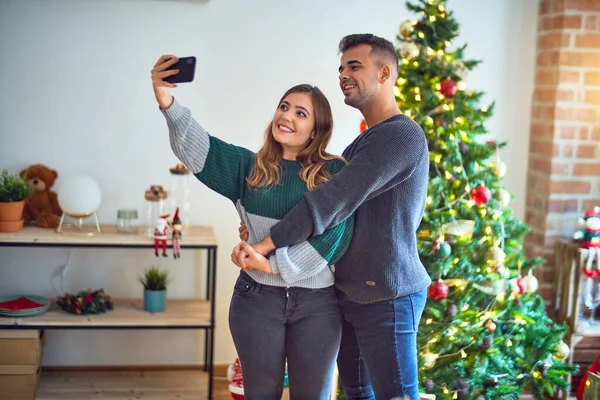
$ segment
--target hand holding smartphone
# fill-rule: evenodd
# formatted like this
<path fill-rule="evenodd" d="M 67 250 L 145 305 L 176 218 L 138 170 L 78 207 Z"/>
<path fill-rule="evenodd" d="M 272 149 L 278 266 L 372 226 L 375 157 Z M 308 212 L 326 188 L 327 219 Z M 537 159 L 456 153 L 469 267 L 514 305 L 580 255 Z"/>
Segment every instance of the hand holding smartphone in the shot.
<path fill-rule="evenodd" d="M 176 83 L 192 82 L 194 78 L 196 62 L 196 57 L 187 57 L 179 58 L 173 55 L 164 55 L 159 58 L 151 72 L 151 78 L 156 99 L 162 109 L 166 109 L 172 104 L 173 98 L 169 92 L 169 88 L 173 88 L 177 87 Z"/>
<path fill-rule="evenodd" d="M 185 57 L 179 58 L 177 62 L 165 70 L 176 70 L 180 71 L 177 74 L 169 76 L 163 79 L 165 81 L 171 83 L 181 83 L 192 82 L 194 78 L 195 73 L 196 61 L 196 57 L 191 56 L 189 57 Z"/>

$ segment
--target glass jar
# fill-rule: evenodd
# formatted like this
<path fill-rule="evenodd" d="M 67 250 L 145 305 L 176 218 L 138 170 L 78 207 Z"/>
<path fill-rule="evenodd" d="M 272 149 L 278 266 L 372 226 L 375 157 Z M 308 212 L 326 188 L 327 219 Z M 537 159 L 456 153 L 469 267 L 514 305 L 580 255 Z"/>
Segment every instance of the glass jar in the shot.
<path fill-rule="evenodd" d="M 117 223 L 116 228 L 118 232 L 125 233 L 135 233 L 139 230 L 138 223 L 138 211 L 135 209 L 119 209 L 117 213 Z"/>
<path fill-rule="evenodd" d="M 161 215 L 164 214 L 165 201 L 168 197 L 162 186 L 158 185 L 152 185 L 145 193 L 146 206 L 145 207 L 145 235 L 148 237 L 154 237 L 154 228 Z"/>
<path fill-rule="evenodd" d="M 179 208 L 179 217 L 181 221 L 182 230 L 185 231 L 190 225 L 190 211 L 189 192 L 191 172 L 185 165 L 178 163 L 176 166 L 170 169 L 171 174 L 168 195 L 169 193 L 168 208 L 168 212 L 174 213 L 177 208 Z"/>

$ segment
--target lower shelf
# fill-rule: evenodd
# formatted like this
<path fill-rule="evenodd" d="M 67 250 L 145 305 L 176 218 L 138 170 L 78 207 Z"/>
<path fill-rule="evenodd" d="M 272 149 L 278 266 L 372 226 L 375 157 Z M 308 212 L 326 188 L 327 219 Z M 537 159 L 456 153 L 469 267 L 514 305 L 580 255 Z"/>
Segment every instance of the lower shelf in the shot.
<path fill-rule="evenodd" d="M 208 392 L 208 373 L 198 370 L 175 370 L 173 371 L 69 371 L 61 372 L 55 371 L 43 372 L 37 393 L 36 400 L 70 400 L 93 399 L 120 400 L 138 399 L 167 400 L 191 400 L 206 399 Z M 232 399 L 226 384 L 216 384 L 213 396 L 213 400 Z"/>
<path fill-rule="evenodd" d="M 53 302 L 50 311 L 37 316 L 16 318 L 0 317 L 0 328 L 33 329 L 123 329 L 130 328 L 134 329 L 145 328 L 210 328 L 210 302 L 196 299 L 169 299 L 165 312 L 151 313 L 143 310 L 143 299 L 117 299 L 112 302 L 114 309 L 103 314 L 85 315 L 76 315 L 65 312 Z"/>

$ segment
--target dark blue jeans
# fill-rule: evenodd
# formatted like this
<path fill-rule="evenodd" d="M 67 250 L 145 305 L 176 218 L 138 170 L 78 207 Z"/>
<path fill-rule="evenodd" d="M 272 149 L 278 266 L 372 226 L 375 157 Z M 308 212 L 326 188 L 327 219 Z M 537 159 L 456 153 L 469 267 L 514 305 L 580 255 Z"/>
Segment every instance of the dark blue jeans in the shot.
<path fill-rule="evenodd" d="M 245 400 L 269 400 L 280 399 L 283 391 L 285 364 L 287 360 L 290 393 L 290 397 L 295 400 L 328 400 L 331 387 L 331 381 L 341 337 L 342 320 L 335 288 L 333 286 L 321 289 L 286 288 L 263 285 L 255 281 L 242 270 L 235 285 L 229 313 L 229 325 L 242 369 Z"/>
<path fill-rule="evenodd" d="M 341 384 L 348 400 L 388 400 L 396 397 L 419 400 L 417 345 L 416 340 L 418 327 L 424 308 L 428 292 L 424 290 L 414 294 L 387 301 L 368 304 L 360 304 L 340 299 L 341 310 L 344 319 L 341 345 L 338 360 Z"/>

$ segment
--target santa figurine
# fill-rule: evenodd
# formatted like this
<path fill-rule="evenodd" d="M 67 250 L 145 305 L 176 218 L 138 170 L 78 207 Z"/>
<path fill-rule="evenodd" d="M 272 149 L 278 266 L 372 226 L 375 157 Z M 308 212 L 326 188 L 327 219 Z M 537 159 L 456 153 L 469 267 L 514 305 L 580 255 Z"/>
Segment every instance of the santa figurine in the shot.
<path fill-rule="evenodd" d="M 182 225 L 181 221 L 179 217 L 179 208 L 177 208 L 174 215 L 172 222 L 172 237 L 173 257 L 176 259 L 180 258 L 180 253 L 182 233 Z"/>
<path fill-rule="evenodd" d="M 167 232 L 169 225 L 167 219 L 170 215 L 170 213 L 166 214 L 162 214 L 156 222 L 154 229 L 155 254 L 158 258 L 159 252 L 159 246 L 162 245 L 162 253 L 163 257 L 167 257 L 167 251 L 166 253 L 167 243 Z"/>
<path fill-rule="evenodd" d="M 579 223 L 584 227 L 575 233 L 573 237 L 576 241 L 580 243 L 580 247 L 587 250 L 583 268 L 583 272 L 586 277 L 584 282 L 583 297 L 584 304 L 590 309 L 593 305 L 593 277 L 600 277 L 600 207 L 594 207 L 594 209 L 586 212 L 584 217 L 579 219 Z M 594 261 L 597 263 L 594 269 Z"/>
<path fill-rule="evenodd" d="M 244 393 L 242 371 L 240 362 L 238 357 L 236 358 L 233 364 L 229 365 L 227 371 L 227 378 L 230 383 L 229 386 L 229 390 L 234 400 L 244 400 Z"/>

